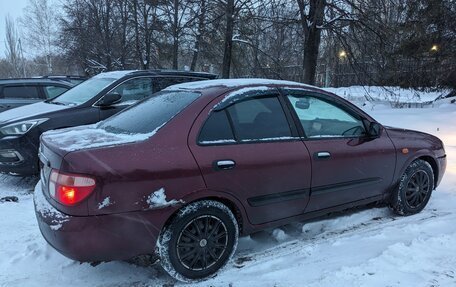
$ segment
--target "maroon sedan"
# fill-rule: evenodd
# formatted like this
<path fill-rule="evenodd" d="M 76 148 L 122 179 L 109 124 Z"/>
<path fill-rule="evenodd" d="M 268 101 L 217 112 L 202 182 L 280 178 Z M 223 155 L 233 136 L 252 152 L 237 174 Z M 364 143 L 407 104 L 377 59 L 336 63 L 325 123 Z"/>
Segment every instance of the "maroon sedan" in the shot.
<path fill-rule="evenodd" d="M 236 249 L 238 236 L 300 220 L 304 220 L 351 207 L 379 201 L 387 202 L 395 213 L 407 215 L 419 212 L 426 206 L 432 191 L 440 183 L 446 167 L 446 156 L 442 142 L 434 136 L 414 131 L 384 127 L 360 109 L 341 98 L 316 88 L 292 82 L 261 80 L 214 80 L 173 86 L 107 120 L 96 125 L 51 132 L 42 135 L 40 155 L 42 165 L 41 180 L 35 191 L 35 206 L 41 233 L 55 249 L 72 259 L 86 262 L 128 259 L 138 255 L 158 253 L 163 267 L 172 276 L 180 280 L 198 280 L 212 275 L 226 264 Z"/>

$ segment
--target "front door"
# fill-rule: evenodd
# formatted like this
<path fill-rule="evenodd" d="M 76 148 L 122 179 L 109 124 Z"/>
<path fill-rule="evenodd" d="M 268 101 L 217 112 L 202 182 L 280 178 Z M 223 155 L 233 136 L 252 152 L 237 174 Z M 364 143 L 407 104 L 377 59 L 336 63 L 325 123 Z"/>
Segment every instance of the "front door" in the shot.
<path fill-rule="evenodd" d="M 189 146 L 199 165 L 208 189 L 217 192 L 230 194 L 242 202 L 246 210 L 250 223 L 259 224 L 297 215 L 303 213 L 309 199 L 310 179 L 311 170 L 309 154 L 304 144 L 290 125 L 288 117 L 284 111 L 282 103 L 275 90 L 260 93 L 253 91 L 256 96 L 248 97 L 242 97 L 237 101 L 220 110 L 213 110 L 218 100 L 209 105 L 200 115 L 193 126 L 189 139 Z"/>
<path fill-rule="evenodd" d="M 312 159 L 312 171 L 311 198 L 306 213 L 360 200 L 371 198 L 382 195 L 391 185 L 395 167 L 395 148 L 386 133 L 382 133 L 379 138 L 369 138 L 366 133 L 365 119 L 347 104 L 330 97 L 311 95 L 307 92 L 294 90 L 285 92 L 286 97 L 302 127 L 304 134 L 304 140 Z"/>

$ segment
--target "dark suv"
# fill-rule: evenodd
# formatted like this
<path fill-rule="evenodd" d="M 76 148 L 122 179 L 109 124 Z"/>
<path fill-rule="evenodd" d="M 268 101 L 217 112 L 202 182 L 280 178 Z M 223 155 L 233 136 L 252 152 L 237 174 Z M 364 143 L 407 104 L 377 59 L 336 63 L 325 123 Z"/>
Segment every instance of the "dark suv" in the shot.
<path fill-rule="evenodd" d="M 0 172 L 16 175 L 28 175 L 37 174 L 39 170 L 38 149 L 40 136 L 44 131 L 82 125 L 92 124 L 109 117 L 135 103 L 170 85 L 184 82 L 211 79 L 216 78 L 215 74 L 188 72 L 151 70 L 149 71 L 119 71 L 102 73 L 76 86 L 72 89 L 53 99 L 0 113 Z"/>
<path fill-rule="evenodd" d="M 67 82 L 51 80 L 52 79 L 0 79 L 0 112 L 21 106 L 35 103 L 56 97 L 70 89 L 74 86 L 74 84 Z"/>

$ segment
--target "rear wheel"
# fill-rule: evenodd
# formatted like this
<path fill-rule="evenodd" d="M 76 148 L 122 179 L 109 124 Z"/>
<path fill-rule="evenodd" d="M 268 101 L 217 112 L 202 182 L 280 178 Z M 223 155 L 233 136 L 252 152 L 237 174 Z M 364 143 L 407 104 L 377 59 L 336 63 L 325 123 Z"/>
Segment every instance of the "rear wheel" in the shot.
<path fill-rule="evenodd" d="M 423 160 L 414 160 L 405 171 L 401 178 L 399 186 L 396 191 L 392 194 L 391 203 L 392 210 L 396 213 L 402 215 L 411 215 L 419 212 L 427 205 L 434 187 L 434 176 L 432 168 L 430 164 Z"/>
<path fill-rule="evenodd" d="M 162 267 L 173 277 L 182 281 L 191 281 L 204 279 L 213 275 L 228 262 L 236 249 L 239 231 L 236 219 L 230 209 L 226 206 L 219 202 L 208 200 L 190 204 L 179 211 L 177 215 L 172 221 L 162 232 L 158 241 L 158 251 L 161 261 Z"/>

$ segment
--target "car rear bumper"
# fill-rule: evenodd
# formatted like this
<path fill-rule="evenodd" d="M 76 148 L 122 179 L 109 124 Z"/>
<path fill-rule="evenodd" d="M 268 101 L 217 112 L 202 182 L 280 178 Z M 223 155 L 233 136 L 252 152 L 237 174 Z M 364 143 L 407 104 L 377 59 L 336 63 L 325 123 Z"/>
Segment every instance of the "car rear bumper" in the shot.
<path fill-rule="evenodd" d="M 37 174 L 39 170 L 38 151 L 38 140 L 35 140 L 27 135 L 21 136 L 11 136 L 0 138 L 0 173 L 6 173 L 16 175 L 32 175 Z M 12 155 L 12 157 L 2 157 L 3 153 Z"/>
<path fill-rule="evenodd" d="M 86 262 L 91 262 L 117 260 L 126 260 L 142 254 L 154 254 L 157 239 L 164 222 L 161 210 L 143 211 L 111 215 L 89 216 L 70 216 L 60 212 L 48 202 L 39 182 L 35 188 L 34 201 L 36 214 L 40 230 L 46 241 L 59 252 L 67 257 L 77 261 Z"/>

